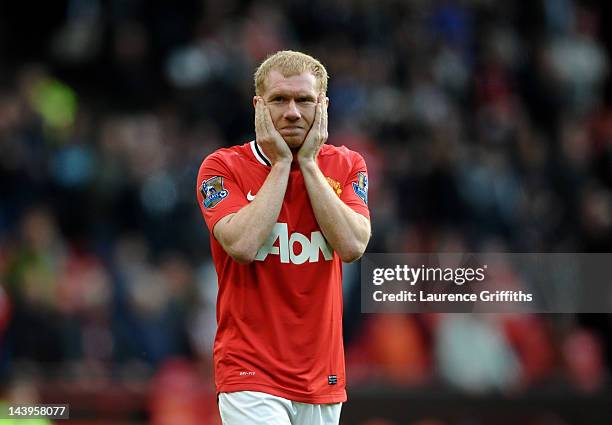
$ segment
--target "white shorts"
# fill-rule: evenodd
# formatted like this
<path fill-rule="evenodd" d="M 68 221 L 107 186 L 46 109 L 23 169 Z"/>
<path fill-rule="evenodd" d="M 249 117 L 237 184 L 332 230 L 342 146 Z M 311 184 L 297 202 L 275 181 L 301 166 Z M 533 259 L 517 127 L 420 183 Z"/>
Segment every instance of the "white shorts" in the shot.
<path fill-rule="evenodd" d="M 338 425 L 341 411 L 342 403 L 324 404 L 312 404 L 296 402 L 280 397 L 261 392 L 249 391 L 238 391 L 240 392 L 219 393 L 218 403 L 223 425 Z"/>

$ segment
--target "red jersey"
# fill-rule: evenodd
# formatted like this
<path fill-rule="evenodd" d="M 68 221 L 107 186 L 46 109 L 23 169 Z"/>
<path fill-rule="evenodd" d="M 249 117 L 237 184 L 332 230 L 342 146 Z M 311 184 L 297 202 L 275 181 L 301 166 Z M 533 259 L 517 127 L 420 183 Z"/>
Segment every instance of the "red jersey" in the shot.
<path fill-rule="evenodd" d="M 344 352 L 342 334 L 342 269 L 341 260 L 324 238 L 314 215 L 300 169 L 293 163 L 280 214 L 269 238 L 259 250 L 254 261 L 249 264 L 239 264 L 230 257 L 214 237 L 213 227 L 224 216 L 238 211 L 254 199 L 270 171 L 270 163 L 256 143 L 252 142 L 216 151 L 204 160 L 198 173 L 197 192 L 199 204 L 211 235 L 211 250 L 218 278 L 217 321 L 218 327 L 214 345 L 216 392 L 259 391 L 305 403 L 333 403 L 346 401 Z M 367 203 L 367 173 L 364 160 L 359 154 L 346 148 L 326 144 L 322 147 L 317 160 L 319 167 L 338 196 L 355 211 L 369 218 Z"/>

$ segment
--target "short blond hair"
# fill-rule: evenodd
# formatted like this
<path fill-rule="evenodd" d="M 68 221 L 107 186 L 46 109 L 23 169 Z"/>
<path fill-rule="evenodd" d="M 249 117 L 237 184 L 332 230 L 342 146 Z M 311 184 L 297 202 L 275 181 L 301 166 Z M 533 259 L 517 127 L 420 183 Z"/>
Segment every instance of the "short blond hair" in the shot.
<path fill-rule="evenodd" d="M 268 76 L 272 70 L 278 71 L 285 77 L 289 77 L 302 74 L 304 72 L 309 72 L 314 75 L 319 85 L 319 92 L 325 94 L 327 91 L 328 79 L 328 75 L 327 71 L 320 61 L 309 55 L 300 52 L 289 50 L 279 51 L 269 56 L 260 64 L 255 73 L 254 78 L 256 95 L 261 96 L 265 90 L 265 83 Z"/>

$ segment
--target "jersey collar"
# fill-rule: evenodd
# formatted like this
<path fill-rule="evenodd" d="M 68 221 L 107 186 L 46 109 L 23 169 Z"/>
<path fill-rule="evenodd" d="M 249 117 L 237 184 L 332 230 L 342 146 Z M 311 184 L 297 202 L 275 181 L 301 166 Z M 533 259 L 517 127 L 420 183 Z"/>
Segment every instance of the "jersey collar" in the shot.
<path fill-rule="evenodd" d="M 264 165 L 271 166 L 271 162 L 265 154 L 258 145 L 255 140 L 254 140 L 250 142 L 250 146 L 253 153 L 255 157 L 258 161 Z"/>

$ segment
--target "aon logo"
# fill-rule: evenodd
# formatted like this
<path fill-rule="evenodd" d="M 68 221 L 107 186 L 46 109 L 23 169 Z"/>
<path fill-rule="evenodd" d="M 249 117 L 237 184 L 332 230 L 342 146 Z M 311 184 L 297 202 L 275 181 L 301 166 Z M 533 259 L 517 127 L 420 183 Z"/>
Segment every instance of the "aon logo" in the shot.
<path fill-rule="evenodd" d="M 319 253 L 322 253 L 326 261 L 332 260 L 333 256 L 333 251 L 320 231 L 311 232 L 310 239 L 298 232 L 288 235 L 288 227 L 286 223 L 276 223 L 273 228 L 271 234 L 259 250 L 254 260 L 264 261 L 269 254 L 279 255 L 281 263 L 303 264 L 307 261 L 312 262 L 319 262 Z M 275 245 L 278 240 L 278 245 Z"/>

